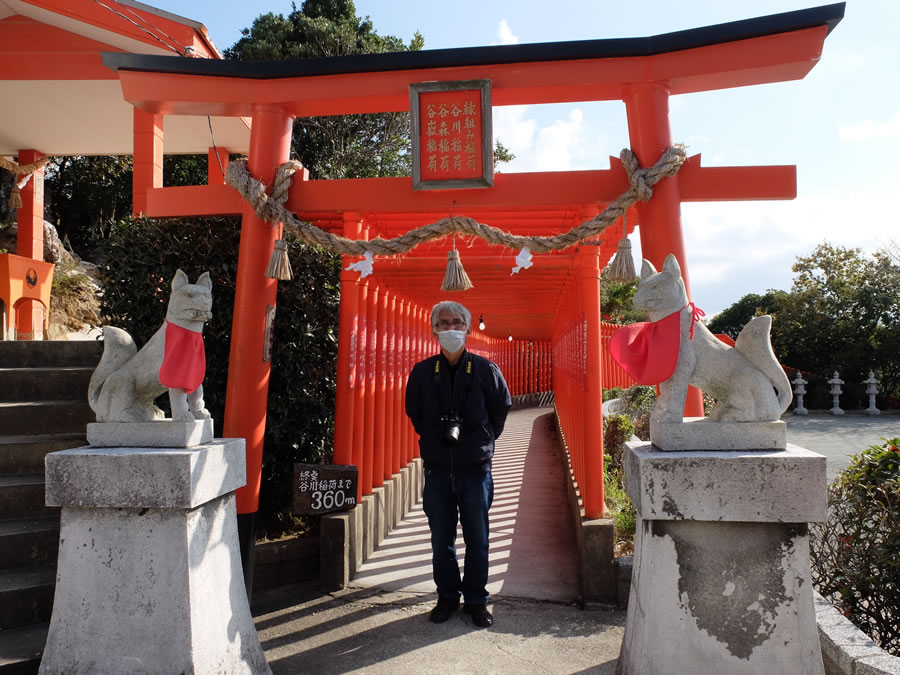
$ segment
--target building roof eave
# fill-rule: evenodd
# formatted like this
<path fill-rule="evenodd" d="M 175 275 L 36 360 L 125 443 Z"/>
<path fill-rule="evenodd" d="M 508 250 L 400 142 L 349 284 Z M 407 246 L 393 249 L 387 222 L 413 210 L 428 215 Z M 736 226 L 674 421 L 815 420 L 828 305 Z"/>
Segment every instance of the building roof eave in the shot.
<path fill-rule="evenodd" d="M 524 63 L 650 56 L 751 39 L 824 26 L 829 34 L 843 18 L 846 3 L 842 2 L 823 6 L 646 37 L 606 39 L 459 48 L 345 56 L 286 61 L 256 62 L 235 60 L 181 59 L 175 57 L 114 53 L 103 53 L 103 64 L 110 69 L 251 79 L 276 79 L 404 70 L 416 70 Z"/>

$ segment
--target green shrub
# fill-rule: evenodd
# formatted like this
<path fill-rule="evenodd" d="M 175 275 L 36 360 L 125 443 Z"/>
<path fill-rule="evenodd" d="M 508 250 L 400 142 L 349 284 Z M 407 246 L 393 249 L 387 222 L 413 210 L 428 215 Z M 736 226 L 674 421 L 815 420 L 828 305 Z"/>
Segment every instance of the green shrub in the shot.
<path fill-rule="evenodd" d="M 651 412 L 646 411 L 641 413 L 634 421 L 634 434 L 642 441 L 650 441 L 650 418 Z"/>
<path fill-rule="evenodd" d="M 635 385 L 623 391 L 623 395 L 628 405 L 628 409 L 626 412 L 630 417 L 635 417 L 644 412 L 650 412 L 656 403 L 657 398 L 656 387 L 645 385 Z"/>
<path fill-rule="evenodd" d="M 313 463 L 331 460 L 336 368 L 340 256 L 305 246 L 291 245 L 290 254 L 294 280 L 279 283 L 270 378 L 258 526 L 261 533 L 273 538 L 298 526 L 290 511 L 290 482 L 293 462 Z M 203 397 L 220 433 L 223 425 L 240 230 L 237 218 L 210 218 L 194 221 L 156 221 L 131 218 L 121 221 L 103 244 L 100 268 L 104 278 L 102 310 L 106 322 L 128 331 L 141 346 L 163 322 L 175 269 L 182 268 L 193 282 L 203 271 L 209 271 L 213 282 L 213 316 L 204 329 L 207 366 Z M 157 401 L 162 408 L 167 405 L 166 396 Z"/>
<path fill-rule="evenodd" d="M 900 438 L 894 438 L 879 446 L 872 446 L 853 458 L 851 464 L 830 486 L 828 496 L 829 510 L 828 521 L 811 525 L 811 548 L 812 580 L 818 590 L 863 631 L 888 652 L 900 657 Z"/>
<path fill-rule="evenodd" d="M 636 510 L 625 490 L 624 483 L 624 471 L 616 469 L 607 468 L 604 474 L 604 490 L 606 504 L 609 509 L 611 517 L 614 523 L 617 552 L 625 554 L 630 553 L 633 548 L 636 520 Z"/>
<path fill-rule="evenodd" d="M 718 404 L 718 400 L 710 396 L 704 391 L 702 396 L 703 402 L 704 416 L 709 416 L 712 411 L 714 411 Z"/>
<path fill-rule="evenodd" d="M 625 389 L 617 387 L 603 391 L 603 401 L 619 398 L 625 402 L 625 408 L 621 414 L 610 414 L 604 420 L 604 480 L 605 500 L 615 527 L 615 548 L 617 555 L 627 555 L 633 553 L 633 547 L 636 519 L 636 509 L 625 491 L 625 473 L 623 463 L 625 443 L 635 436 L 643 440 L 649 440 L 649 415 L 656 401 L 656 388 L 651 386 L 636 385 Z"/>
<path fill-rule="evenodd" d="M 612 470 L 623 470 L 624 443 L 631 440 L 634 432 L 634 424 L 627 416 L 620 414 L 610 414 L 604 419 L 603 428 L 603 435 L 605 456 L 610 458 L 606 465 Z"/>
<path fill-rule="evenodd" d="M 603 400 L 606 401 L 615 398 L 621 398 L 626 405 L 621 414 L 629 418 L 633 424 L 632 434 L 643 440 L 649 440 L 649 423 L 650 413 L 656 401 L 656 390 L 654 386 L 635 385 L 626 389 L 620 388 L 614 388 L 603 390 Z"/>
<path fill-rule="evenodd" d="M 605 402 L 609 400 L 621 397 L 625 390 L 621 387 L 614 387 L 616 388 L 602 389 L 602 401 Z"/>

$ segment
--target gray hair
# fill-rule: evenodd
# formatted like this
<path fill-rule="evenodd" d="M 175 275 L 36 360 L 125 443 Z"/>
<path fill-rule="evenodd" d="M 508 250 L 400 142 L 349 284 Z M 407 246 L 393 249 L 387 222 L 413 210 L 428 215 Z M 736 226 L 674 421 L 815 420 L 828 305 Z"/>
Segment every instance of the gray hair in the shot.
<path fill-rule="evenodd" d="M 439 314 L 443 311 L 449 311 L 461 316 L 464 320 L 467 328 L 471 328 L 471 313 L 466 307 L 459 303 L 454 301 L 442 301 L 433 306 L 431 313 L 431 317 L 430 321 L 432 329 L 436 328 Z"/>

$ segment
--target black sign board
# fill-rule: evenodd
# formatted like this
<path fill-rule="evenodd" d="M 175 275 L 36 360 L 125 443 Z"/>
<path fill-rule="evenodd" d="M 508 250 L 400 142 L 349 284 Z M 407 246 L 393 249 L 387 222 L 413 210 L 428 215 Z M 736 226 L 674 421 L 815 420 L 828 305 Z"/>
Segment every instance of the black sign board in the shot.
<path fill-rule="evenodd" d="M 293 497 L 293 512 L 298 515 L 315 514 L 349 510 L 356 506 L 358 478 L 358 468 L 353 465 L 325 465 L 294 463 Z"/>

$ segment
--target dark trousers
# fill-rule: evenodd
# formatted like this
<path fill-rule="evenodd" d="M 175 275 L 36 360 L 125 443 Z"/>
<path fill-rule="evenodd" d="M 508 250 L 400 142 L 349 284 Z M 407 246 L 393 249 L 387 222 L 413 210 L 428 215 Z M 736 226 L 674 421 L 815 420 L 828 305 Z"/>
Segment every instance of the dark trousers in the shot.
<path fill-rule="evenodd" d="M 489 523 L 488 512 L 492 503 L 494 491 L 491 472 L 467 476 L 452 476 L 426 470 L 423 497 L 423 507 L 429 523 L 433 556 L 433 573 L 439 597 L 458 598 L 461 593 L 465 602 L 471 604 L 486 604 L 489 596 L 486 589 L 489 563 Z M 464 565 L 464 574 L 461 581 L 456 549 L 457 522 L 461 522 L 466 549 Z"/>

